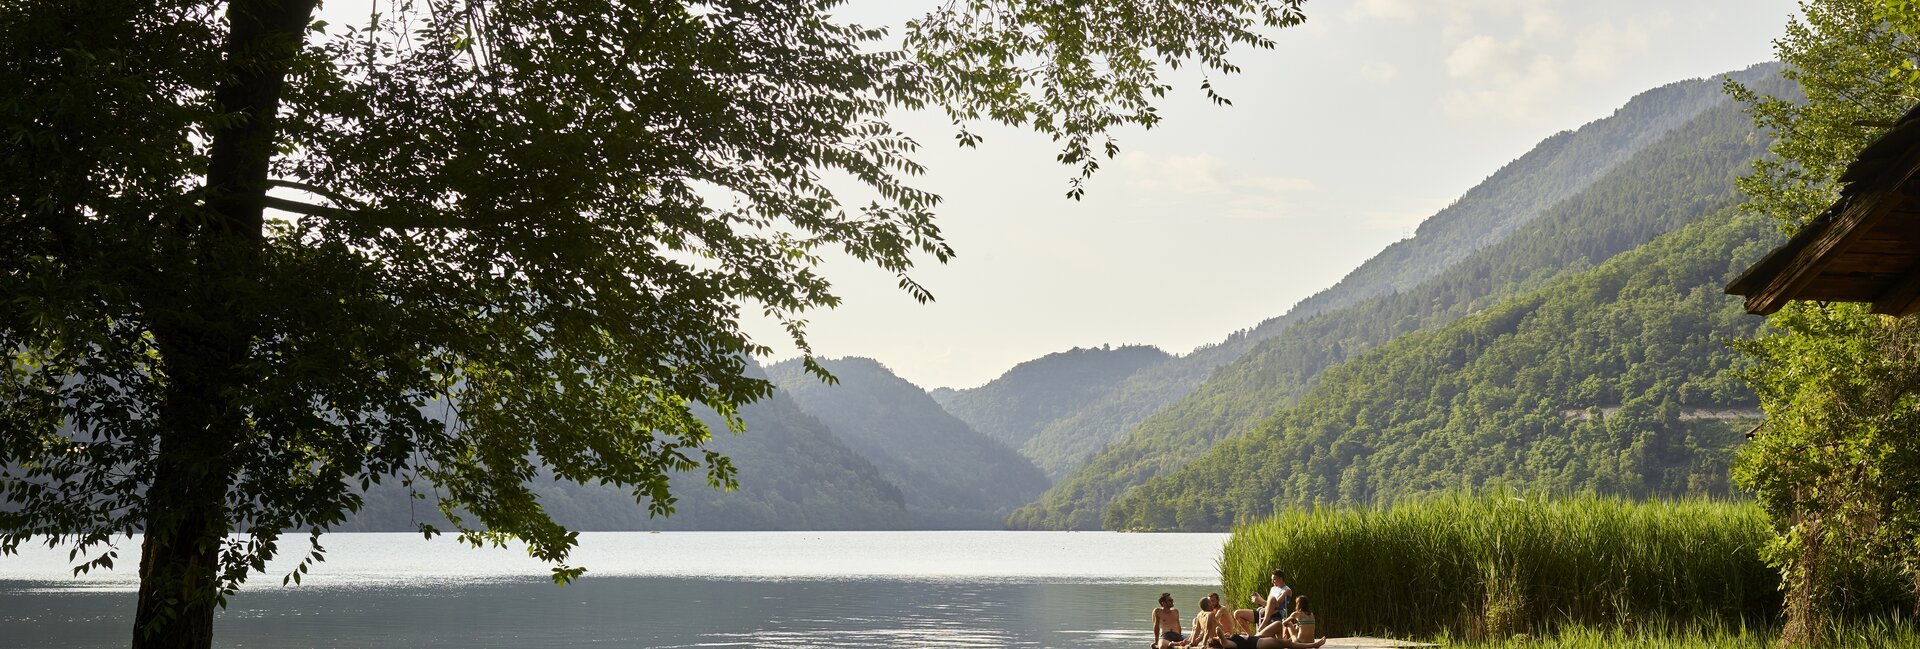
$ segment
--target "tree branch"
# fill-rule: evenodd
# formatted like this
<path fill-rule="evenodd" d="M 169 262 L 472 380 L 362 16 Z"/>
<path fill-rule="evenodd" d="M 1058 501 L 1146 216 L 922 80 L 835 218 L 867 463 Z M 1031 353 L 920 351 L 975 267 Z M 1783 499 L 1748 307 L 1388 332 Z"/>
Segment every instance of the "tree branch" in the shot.
<path fill-rule="evenodd" d="M 363 202 L 326 188 L 303 182 L 285 179 L 269 179 L 267 183 L 272 186 L 304 191 L 324 197 L 338 204 L 349 206 L 355 209 L 367 210 L 367 205 Z"/>
<path fill-rule="evenodd" d="M 393 230 L 422 229 L 470 229 L 471 225 L 463 220 L 451 217 L 431 218 L 397 214 L 387 211 L 368 208 L 351 209 L 319 205 L 268 195 L 262 198 L 264 207 L 302 215 L 347 221 Z M 273 182 L 281 185 L 282 180 Z"/>

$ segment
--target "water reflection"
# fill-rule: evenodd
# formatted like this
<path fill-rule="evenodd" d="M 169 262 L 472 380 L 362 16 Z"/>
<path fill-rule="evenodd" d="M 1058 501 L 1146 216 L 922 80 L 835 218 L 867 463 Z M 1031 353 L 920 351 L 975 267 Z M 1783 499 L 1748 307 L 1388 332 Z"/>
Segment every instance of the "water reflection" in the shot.
<path fill-rule="evenodd" d="M 1146 643 L 1154 597 L 1171 590 L 1186 615 L 1210 584 L 1221 537 L 1192 538 L 1083 534 L 1063 551 L 1057 539 L 988 532 L 988 536 L 861 538 L 862 552 L 826 552 L 832 545 L 771 536 L 693 537 L 662 534 L 598 544 L 599 556 L 580 559 L 594 571 L 568 588 L 553 586 L 537 563 L 517 574 L 477 562 L 458 547 L 447 557 L 420 557 L 420 546 L 372 544 L 344 551 L 364 538 L 329 544 L 335 551 L 305 587 L 281 588 L 275 579 L 237 595 L 217 623 L 216 645 L 226 647 L 1112 647 Z M 0 582 L 0 645 L 26 647 L 125 647 L 134 593 L 37 579 Z M 662 560 L 674 551 L 662 541 L 700 542 L 705 563 Z M 646 574 L 642 567 L 663 565 L 698 576 Z M 7 578 L 20 567 L 0 567 L 0 578 Z M 955 553 L 975 553 L 974 558 L 942 559 Z"/>

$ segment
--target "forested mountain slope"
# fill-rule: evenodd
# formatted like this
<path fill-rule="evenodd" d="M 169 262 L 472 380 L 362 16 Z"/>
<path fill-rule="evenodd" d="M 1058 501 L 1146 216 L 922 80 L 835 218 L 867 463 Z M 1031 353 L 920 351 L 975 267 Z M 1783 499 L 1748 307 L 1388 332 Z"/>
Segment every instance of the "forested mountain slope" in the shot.
<path fill-rule="evenodd" d="M 999 377 L 980 387 L 956 391 L 944 397 L 934 395 L 948 411 L 978 431 L 1014 448 L 1019 448 L 1048 424 L 1077 410 L 1110 391 L 1122 381 L 1143 368 L 1165 362 L 1173 357 L 1160 349 L 1150 346 L 1131 345 L 1114 348 L 1075 348 L 1018 364 Z"/>
<path fill-rule="evenodd" d="M 875 466 L 851 450 L 822 423 L 802 411 L 785 392 L 776 392 L 739 410 L 746 432 L 734 435 L 711 411 L 701 417 L 715 433 L 707 446 L 729 457 L 737 470 L 738 490 L 724 493 L 705 484 L 705 473 L 676 475 L 671 482 L 671 492 L 678 500 L 672 516 L 652 519 L 628 491 L 597 485 L 580 485 L 563 481 L 536 480 L 533 488 L 555 520 L 575 530 L 845 530 L 908 529 L 911 523 L 900 489 L 886 480 Z M 337 531 L 414 531 L 422 521 L 449 529 L 430 501 L 413 501 L 397 483 L 375 487 L 362 511 Z"/>
<path fill-rule="evenodd" d="M 830 386 L 804 370 L 799 359 L 770 366 L 767 374 L 807 412 L 821 420 L 854 451 L 872 463 L 886 479 L 900 488 L 915 528 L 1001 529 L 1003 517 L 1015 507 L 1030 501 L 1048 486 L 1048 480 L 1033 464 L 1008 447 L 974 430 L 945 410 L 925 392 L 869 358 L 824 359 L 820 362 L 838 381 Z"/>
<path fill-rule="evenodd" d="M 1765 147 L 1736 103 L 1725 100 L 1644 149 L 1585 190 L 1547 210 L 1500 241 L 1477 251 L 1428 281 L 1404 291 L 1391 291 L 1342 308 L 1299 319 L 1216 373 L 1197 390 L 1145 420 L 1125 438 L 1105 448 L 1078 471 L 1057 483 L 1040 501 L 1017 512 L 1008 522 L 1012 527 L 1085 529 L 1098 526 L 1105 506 L 1128 489 L 1196 457 L 1216 441 L 1243 432 L 1300 396 L 1324 369 L 1396 336 L 1450 322 L 1514 293 L 1536 287 L 1558 275 L 1586 268 L 1693 221 L 1737 199 L 1732 181 Z"/>
<path fill-rule="evenodd" d="M 1705 220 L 1600 265 L 1500 303 L 1446 327 L 1403 336 L 1328 371 L 1295 407 L 1276 415 L 1251 433 L 1228 439 L 1184 467 L 1128 492 L 1105 513 L 1106 525 L 1128 529 L 1222 530 L 1290 506 L 1367 503 L 1425 492 L 1494 485 L 1647 497 L 1725 494 L 1728 459 L 1752 421 L 1738 418 L 1755 405 L 1749 391 L 1727 372 L 1741 360 L 1724 342 L 1753 333 L 1764 321 L 1744 314 L 1739 299 L 1722 294 L 1721 286 L 1781 241 L 1769 223 L 1729 206 Z"/>
<path fill-rule="evenodd" d="M 1708 109 L 1726 102 L 1717 79 L 1681 81 L 1639 94 L 1610 116 L 1550 137 L 1467 192 L 1461 198 L 1422 223 L 1414 237 L 1391 245 L 1333 286 L 1300 302 L 1285 314 L 1229 336 L 1226 340 L 1135 374 L 1105 396 L 1050 425 L 1026 444 L 1022 452 L 1055 476 L 1083 465 L 1098 448 L 1124 437 L 1149 416 L 1191 393 L 1218 369 L 1301 320 L 1387 293 L 1409 290 L 1481 248 L 1494 243 L 1541 215 L 1546 209 L 1582 191 L 1617 166 Z M 1778 64 L 1765 64 L 1731 74 L 1745 83 L 1775 72 Z"/>

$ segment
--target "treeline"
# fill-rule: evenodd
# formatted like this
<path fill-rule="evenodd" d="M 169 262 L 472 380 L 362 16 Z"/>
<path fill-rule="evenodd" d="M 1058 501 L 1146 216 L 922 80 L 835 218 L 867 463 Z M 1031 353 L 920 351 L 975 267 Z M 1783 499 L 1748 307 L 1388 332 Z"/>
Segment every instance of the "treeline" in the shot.
<path fill-rule="evenodd" d="M 1332 287 L 1300 302 L 1285 314 L 1233 334 L 1221 342 L 1138 372 L 1099 400 L 1051 424 L 1027 443 L 1024 453 L 1055 476 L 1082 467 L 1108 444 L 1124 439 L 1145 420 L 1192 393 L 1218 371 L 1259 344 L 1307 318 L 1395 291 L 1404 291 L 1444 271 L 1451 264 L 1498 240 L 1601 179 L 1610 171 L 1708 109 L 1726 102 L 1717 80 L 1689 80 L 1652 89 L 1633 98 L 1611 116 L 1549 138 L 1501 169 L 1424 223 L 1413 238 L 1393 244 Z M 1047 512 L 1071 509 L 1078 513 L 1067 517 L 1024 512 L 1017 525 L 1055 528 L 1079 527 L 1098 518 L 1098 505 L 1091 514 L 1069 504 L 1088 498 L 1089 494 L 1056 489 L 1047 496 Z M 1746 82 L 1775 72 L 1777 65 L 1763 65 L 1732 74 Z M 1081 470 L 1081 475 L 1098 475 L 1113 467 Z M 1101 505 L 1110 495 L 1090 497 Z"/>
<path fill-rule="evenodd" d="M 1113 503 L 1103 522 L 1119 529 L 1221 530 L 1292 508 L 1328 504 L 1365 504 L 1410 494 L 1501 485 L 1561 492 L 1591 492 L 1640 498 L 1726 494 L 1730 453 L 1752 421 L 1737 414 L 1755 405 L 1753 396 L 1729 372 L 1741 359 L 1724 342 L 1751 334 L 1760 324 L 1719 288 L 1780 241 L 1768 223 L 1729 207 L 1702 221 L 1579 274 L 1557 280 L 1443 328 L 1406 335 L 1329 370 L 1298 405 L 1271 418 L 1250 434 L 1226 440 L 1174 473 L 1149 481 Z"/>
<path fill-rule="evenodd" d="M 1247 432 L 1314 386 L 1322 371 L 1403 334 L 1441 326 L 1570 273 L 1578 272 L 1692 222 L 1737 200 L 1733 180 L 1765 147 L 1734 102 L 1724 101 L 1644 148 L 1589 187 L 1413 289 L 1385 293 L 1341 309 L 1301 319 L 1224 368 L 1193 393 L 1148 418 L 1127 437 L 1102 450 L 1084 468 L 1059 482 L 1037 503 L 1016 513 L 1009 525 L 1021 528 L 1088 528 L 1100 525 L 1105 507 L 1126 490 L 1180 466 L 1220 440 Z"/>

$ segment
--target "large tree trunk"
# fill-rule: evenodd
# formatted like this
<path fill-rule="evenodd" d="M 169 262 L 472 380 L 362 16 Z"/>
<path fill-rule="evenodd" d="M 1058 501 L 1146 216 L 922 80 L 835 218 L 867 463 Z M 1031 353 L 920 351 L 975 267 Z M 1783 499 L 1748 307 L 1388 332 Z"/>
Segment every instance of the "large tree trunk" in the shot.
<path fill-rule="evenodd" d="M 224 513 L 225 494 L 232 478 L 232 465 L 223 448 L 230 451 L 239 431 L 233 416 L 236 409 L 219 397 L 203 372 L 218 364 L 217 357 L 228 354 L 209 354 L 196 358 L 216 363 L 170 363 L 173 380 L 163 415 L 169 420 L 156 464 L 156 475 L 147 495 L 149 511 L 140 566 L 141 580 L 133 647 L 204 649 L 211 646 L 213 617 L 220 593 L 218 562 L 221 544 L 230 527 Z M 169 343 L 170 356 L 187 352 L 188 341 Z"/>
<path fill-rule="evenodd" d="M 258 288 L 264 200 L 270 162 L 276 146 L 276 119 L 290 62 L 298 51 L 317 0 L 235 0 L 227 7 L 230 32 L 223 46 L 228 77 L 216 90 L 215 100 L 220 113 L 241 116 L 210 130 L 204 211 L 170 220 L 165 238 L 174 243 L 164 292 L 150 316 L 168 384 L 163 405 L 159 451 L 147 497 L 147 524 L 141 562 L 141 584 L 132 645 L 137 649 L 210 649 L 214 611 L 222 602 L 221 544 L 233 526 L 226 513 L 227 492 L 242 462 L 238 447 L 245 442 L 245 414 L 235 396 L 244 392 L 248 359 L 256 332 L 247 311 L 249 301 L 264 298 Z"/>

